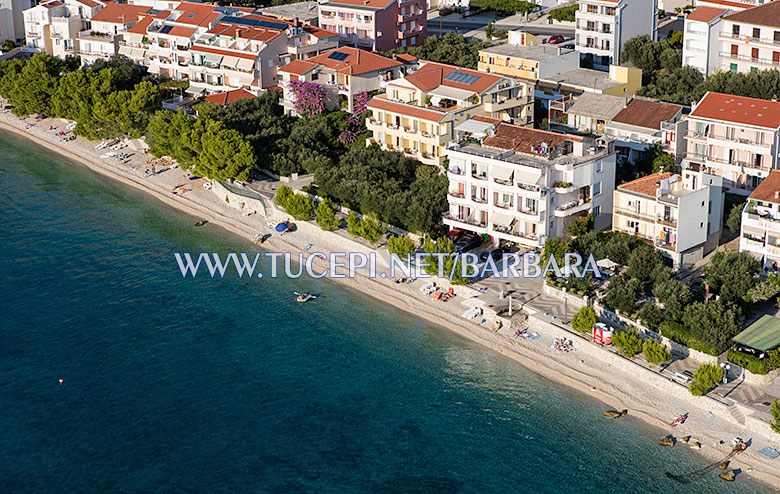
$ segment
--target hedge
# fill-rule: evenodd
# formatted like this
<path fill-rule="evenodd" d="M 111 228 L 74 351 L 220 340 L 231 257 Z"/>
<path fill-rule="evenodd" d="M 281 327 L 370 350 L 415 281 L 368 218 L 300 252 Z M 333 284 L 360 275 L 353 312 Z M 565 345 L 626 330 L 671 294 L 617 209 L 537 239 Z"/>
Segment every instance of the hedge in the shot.
<path fill-rule="evenodd" d="M 659 329 L 660 333 L 667 338 L 677 343 L 684 345 L 689 348 L 713 356 L 718 356 L 719 352 L 715 349 L 708 346 L 696 338 L 681 324 L 670 320 L 666 320 L 660 324 Z"/>
<path fill-rule="evenodd" d="M 754 374 L 760 375 L 764 375 L 768 373 L 768 362 L 755 356 L 734 350 L 729 349 L 727 355 L 727 360 L 741 367 Z"/>

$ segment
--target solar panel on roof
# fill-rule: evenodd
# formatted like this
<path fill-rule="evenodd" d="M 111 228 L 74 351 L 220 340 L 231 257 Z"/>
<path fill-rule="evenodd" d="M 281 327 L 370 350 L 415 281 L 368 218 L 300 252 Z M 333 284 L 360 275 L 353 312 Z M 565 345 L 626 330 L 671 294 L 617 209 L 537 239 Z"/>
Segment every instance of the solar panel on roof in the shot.
<path fill-rule="evenodd" d="M 445 80 L 451 80 L 449 81 L 470 85 L 477 81 L 481 77 L 474 75 L 470 74 L 462 73 L 455 71 L 444 77 Z"/>
<path fill-rule="evenodd" d="M 333 52 L 329 54 L 328 59 L 332 59 L 338 61 L 343 61 L 349 57 L 349 54 L 341 52 Z"/>
<path fill-rule="evenodd" d="M 242 17 L 226 16 L 221 19 L 221 22 L 226 23 L 245 25 L 255 27 L 260 27 L 278 30 L 287 30 L 288 24 L 277 22 L 273 22 L 265 20 L 251 19 L 247 19 Z"/>
<path fill-rule="evenodd" d="M 169 25 L 165 25 L 160 29 L 160 33 L 163 34 L 169 33 L 172 28 L 173 27 Z"/>

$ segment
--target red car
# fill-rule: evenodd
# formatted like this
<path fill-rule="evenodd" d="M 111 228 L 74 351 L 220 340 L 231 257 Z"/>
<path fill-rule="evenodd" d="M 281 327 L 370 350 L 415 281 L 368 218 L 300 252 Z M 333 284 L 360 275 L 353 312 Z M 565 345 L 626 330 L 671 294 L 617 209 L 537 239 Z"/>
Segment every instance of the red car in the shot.
<path fill-rule="evenodd" d="M 547 43 L 550 44 L 558 44 L 563 42 L 564 41 L 564 37 L 562 35 L 556 34 L 557 35 L 553 35 L 548 39 Z"/>

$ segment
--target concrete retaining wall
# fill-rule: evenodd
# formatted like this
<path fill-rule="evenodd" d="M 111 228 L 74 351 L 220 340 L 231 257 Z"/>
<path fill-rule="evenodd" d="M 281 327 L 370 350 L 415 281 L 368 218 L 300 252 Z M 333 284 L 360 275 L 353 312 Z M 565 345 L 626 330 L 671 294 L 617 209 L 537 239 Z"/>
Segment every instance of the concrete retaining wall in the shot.
<path fill-rule="evenodd" d="M 257 211 L 257 214 L 262 214 L 265 210 L 264 206 L 261 201 L 236 194 L 228 190 L 217 181 L 212 181 L 212 192 L 213 192 L 231 207 L 243 211 L 249 211 L 253 210 Z"/>

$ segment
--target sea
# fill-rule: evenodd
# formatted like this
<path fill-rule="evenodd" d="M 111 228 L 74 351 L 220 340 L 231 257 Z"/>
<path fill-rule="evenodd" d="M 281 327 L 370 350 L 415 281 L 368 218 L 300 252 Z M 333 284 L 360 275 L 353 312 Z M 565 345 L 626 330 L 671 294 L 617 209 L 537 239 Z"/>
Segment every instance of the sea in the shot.
<path fill-rule="evenodd" d="M 547 380 L 515 362 L 432 323 L 327 280 L 298 279 L 182 278 L 172 253 L 254 251 L 256 246 L 212 224 L 196 229 L 196 219 L 162 204 L 150 196 L 101 176 L 23 138 L 0 133 L 0 444 L 0 494 L 84 493 L 692 493 L 757 493 L 770 491 L 741 475 L 730 485 L 710 471 L 681 486 L 664 473 L 682 474 L 703 468 L 708 462 L 686 445 L 664 448 L 656 440 L 669 432 L 629 416 L 613 421 L 602 416 L 607 406 L 579 392 Z M 293 300 L 295 290 L 320 294 L 317 300 L 300 305 Z"/>

